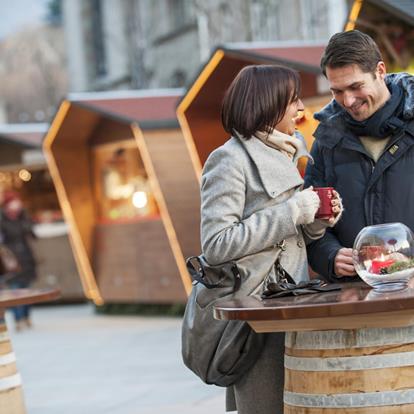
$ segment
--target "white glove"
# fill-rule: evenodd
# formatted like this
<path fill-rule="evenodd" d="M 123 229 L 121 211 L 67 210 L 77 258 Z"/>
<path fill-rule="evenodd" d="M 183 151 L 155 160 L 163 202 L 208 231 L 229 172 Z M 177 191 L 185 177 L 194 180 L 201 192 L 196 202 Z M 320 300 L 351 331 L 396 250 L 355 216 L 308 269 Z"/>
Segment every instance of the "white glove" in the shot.
<path fill-rule="evenodd" d="M 315 219 L 315 215 L 319 207 L 320 203 L 319 197 L 315 191 L 311 187 L 301 191 L 296 192 L 292 198 L 288 201 L 292 208 L 292 217 L 294 221 L 297 225 L 306 224 L 312 223 Z"/>
<path fill-rule="evenodd" d="M 328 227 L 334 227 L 341 217 L 344 210 L 341 198 L 337 192 L 334 193 L 335 196 L 334 199 L 336 200 L 336 204 L 333 209 L 335 215 L 328 220 L 322 219 L 315 219 L 314 222 L 303 226 L 303 230 L 308 238 L 314 240 L 319 238 L 324 235 L 325 231 Z"/>

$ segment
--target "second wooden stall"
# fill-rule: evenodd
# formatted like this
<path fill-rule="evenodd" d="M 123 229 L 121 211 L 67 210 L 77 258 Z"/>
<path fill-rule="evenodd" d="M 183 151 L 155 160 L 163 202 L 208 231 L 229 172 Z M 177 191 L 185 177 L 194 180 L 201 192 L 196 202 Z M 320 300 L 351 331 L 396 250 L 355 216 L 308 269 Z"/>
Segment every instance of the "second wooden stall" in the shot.
<path fill-rule="evenodd" d="M 197 178 L 191 166 L 189 154 L 175 116 L 175 107 L 182 90 L 163 90 L 159 91 L 137 91 L 83 94 L 75 95 L 63 102 L 45 140 L 44 147 L 63 211 L 70 225 L 70 235 L 86 295 L 99 305 L 105 302 L 144 303 L 184 303 L 191 286 L 183 257 L 199 253 L 199 192 Z"/>

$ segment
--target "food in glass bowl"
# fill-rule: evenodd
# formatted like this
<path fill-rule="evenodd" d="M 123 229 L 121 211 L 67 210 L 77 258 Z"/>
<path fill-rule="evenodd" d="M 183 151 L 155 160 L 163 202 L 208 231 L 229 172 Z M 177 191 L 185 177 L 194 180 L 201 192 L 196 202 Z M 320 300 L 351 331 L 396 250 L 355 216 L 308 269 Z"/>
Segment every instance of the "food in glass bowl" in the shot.
<path fill-rule="evenodd" d="M 388 223 L 378 225 L 368 226 L 362 229 L 355 239 L 353 250 L 353 260 L 356 271 L 363 281 L 377 290 L 386 291 L 398 290 L 406 288 L 411 277 L 414 277 L 414 240 L 412 231 L 402 223 Z"/>

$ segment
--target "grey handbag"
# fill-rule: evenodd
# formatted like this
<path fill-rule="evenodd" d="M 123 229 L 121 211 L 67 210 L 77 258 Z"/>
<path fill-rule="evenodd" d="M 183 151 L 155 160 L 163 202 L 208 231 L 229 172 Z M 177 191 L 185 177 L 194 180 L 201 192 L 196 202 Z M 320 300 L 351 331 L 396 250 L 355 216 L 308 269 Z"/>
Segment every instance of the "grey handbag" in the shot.
<path fill-rule="evenodd" d="M 187 259 L 187 267 L 194 282 L 193 288 L 187 303 L 182 326 L 182 355 L 185 365 L 197 375 L 206 383 L 221 386 L 229 386 L 233 384 L 245 374 L 256 361 L 263 348 L 265 338 L 264 334 L 256 334 L 245 321 L 223 321 L 215 320 L 213 316 L 214 305 L 220 300 L 229 299 L 255 294 L 260 295 L 262 284 L 269 274 L 274 271 L 274 264 L 280 252 L 280 248 L 271 248 L 259 253 L 247 256 L 235 261 L 215 266 L 209 265 L 203 256 L 198 256 Z"/>

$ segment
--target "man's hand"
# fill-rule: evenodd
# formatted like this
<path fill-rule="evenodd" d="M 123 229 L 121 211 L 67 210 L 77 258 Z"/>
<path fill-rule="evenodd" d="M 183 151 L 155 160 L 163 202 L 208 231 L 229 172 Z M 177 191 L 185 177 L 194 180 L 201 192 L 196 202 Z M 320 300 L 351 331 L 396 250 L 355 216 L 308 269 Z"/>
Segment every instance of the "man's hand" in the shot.
<path fill-rule="evenodd" d="M 334 270 L 337 277 L 351 276 L 355 276 L 356 273 L 352 259 L 352 248 L 342 248 L 338 250 L 338 251 L 334 260 Z"/>

